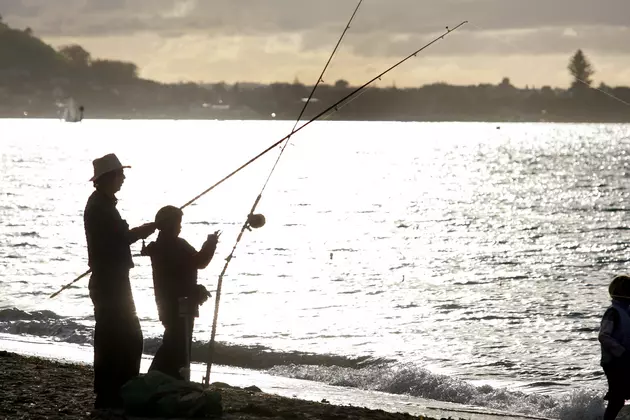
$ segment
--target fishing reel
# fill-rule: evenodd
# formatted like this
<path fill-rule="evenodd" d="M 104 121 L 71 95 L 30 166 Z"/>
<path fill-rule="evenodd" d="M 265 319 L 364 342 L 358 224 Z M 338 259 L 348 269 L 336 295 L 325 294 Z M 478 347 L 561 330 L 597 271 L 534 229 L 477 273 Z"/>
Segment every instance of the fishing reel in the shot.
<path fill-rule="evenodd" d="M 247 220 L 247 229 L 251 231 L 250 227 L 256 229 L 260 228 L 264 226 L 266 222 L 265 216 L 262 214 L 249 214 Z"/>

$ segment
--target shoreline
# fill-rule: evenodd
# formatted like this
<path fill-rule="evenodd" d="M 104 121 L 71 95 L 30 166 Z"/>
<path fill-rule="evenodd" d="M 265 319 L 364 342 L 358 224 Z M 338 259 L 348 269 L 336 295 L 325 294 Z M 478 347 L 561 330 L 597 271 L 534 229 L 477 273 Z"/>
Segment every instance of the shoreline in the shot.
<path fill-rule="evenodd" d="M 23 419 L 45 419 L 60 418 L 76 420 L 89 418 L 93 406 L 92 379 L 93 372 L 91 366 L 83 364 L 55 361 L 32 356 L 25 356 L 6 351 L 0 351 L 0 381 L 3 385 L 3 397 L 0 403 L 0 418 Z M 212 387 L 221 393 L 223 401 L 224 419 L 236 419 L 259 420 L 272 418 L 287 419 L 305 418 L 316 419 L 342 419 L 406 420 L 411 419 L 438 420 L 432 417 L 414 416 L 404 413 L 391 413 L 381 410 L 373 410 L 361 407 L 333 405 L 324 400 L 317 402 L 289 398 L 257 391 L 249 391 L 243 388 L 222 386 L 216 383 Z"/>

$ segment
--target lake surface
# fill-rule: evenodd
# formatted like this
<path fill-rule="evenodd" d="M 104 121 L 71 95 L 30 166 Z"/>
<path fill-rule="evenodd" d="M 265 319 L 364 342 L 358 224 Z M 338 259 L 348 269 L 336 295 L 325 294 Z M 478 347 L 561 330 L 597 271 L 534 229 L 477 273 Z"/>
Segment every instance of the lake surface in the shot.
<path fill-rule="evenodd" d="M 257 207 L 268 218 L 264 228 L 245 233 L 227 270 L 223 286 L 217 340 L 239 349 L 258 344 L 284 355 L 296 351 L 336 357 L 326 366 L 315 356 L 275 366 L 268 373 L 346 386 L 500 408 L 519 400 L 519 411 L 556 416 L 562 404 L 592 404 L 600 400 L 607 387 L 599 363 L 598 326 L 609 301 L 606 288 L 614 275 L 627 271 L 630 125 L 553 124 L 317 122 L 293 136 Z M 88 268 L 82 213 L 91 190 L 92 160 L 112 151 L 129 166 L 117 208 L 131 226 L 151 221 L 158 209 L 168 203 L 179 207 L 288 133 L 294 125 L 292 121 L 128 121 L 86 120 L 78 124 L 26 119 L 0 121 L 0 223 L 0 332 L 36 335 L 54 340 L 90 344 L 93 319 L 86 279 L 52 300 L 48 296 Z M 223 230 L 216 256 L 208 268 L 200 272 L 200 281 L 212 291 L 237 235 L 279 152 L 275 149 L 185 209 L 182 236 L 198 249 L 209 232 Z M 136 256 L 132 277 L 135 299 L 146 340 L 160 335 L 148 258 Z M 215 298 L 204 305 L 194 331 L 196 342 L 209 340 Z M 369 355 L 369 364 L 347 368 L 348 359 Z M 138 255 L 141 242 L 131 248 Z"/>

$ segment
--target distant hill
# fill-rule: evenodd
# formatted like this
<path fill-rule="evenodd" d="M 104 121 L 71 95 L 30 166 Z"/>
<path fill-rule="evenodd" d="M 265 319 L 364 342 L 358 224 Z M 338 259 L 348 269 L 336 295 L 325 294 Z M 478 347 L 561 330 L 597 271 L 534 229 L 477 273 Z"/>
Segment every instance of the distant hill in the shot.
<path fill-rule="evenodd" d="M 12 28 L 5 23 L 0 22 L 0 74 L 6 76 L 21 77 L 29 79 L 34 82 L 55 77 L 68 77 L 102 81 L 115 80 L 128 80 L 137 78 L 138 68 L 134 63 L 112 60 L 92 59 L 91 54 L 78 44 L 62 46 L 58 51 L 34 35 L 33 31 L 29 27 L 23 30 Z"/>
<path fill-rule="evenodd" d="M 31 29 L 21 30 L 10 28 L 7 24 L 0 22 L 0 72 L 18 75 L 53 75 L 61 73 L 68 69 L 68 64 L 64 57 L 52 47 L 33 35 Z"/>

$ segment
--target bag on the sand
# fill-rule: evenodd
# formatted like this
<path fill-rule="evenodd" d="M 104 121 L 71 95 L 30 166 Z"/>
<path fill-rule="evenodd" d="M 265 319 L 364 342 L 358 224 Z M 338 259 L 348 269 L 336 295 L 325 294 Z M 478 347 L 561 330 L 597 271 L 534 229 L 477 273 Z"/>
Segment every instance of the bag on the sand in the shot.
<path fill-rule="evenodd" d="M 133 416 L 144 417 L 189 418 L 193 417 L 204 418 L 220 416 L 222 411 L 221 393 L 205 389 L 199 384 L 178 380 L 158 371 L 151 371 L 145 375 L 137 377 L 129 381 L 122 387 L 121 392 L 126 413 Z"/>

